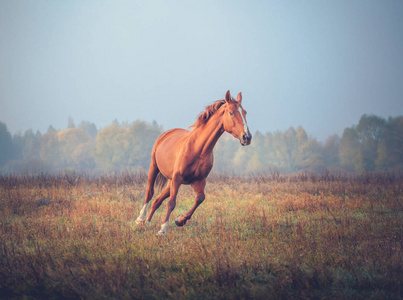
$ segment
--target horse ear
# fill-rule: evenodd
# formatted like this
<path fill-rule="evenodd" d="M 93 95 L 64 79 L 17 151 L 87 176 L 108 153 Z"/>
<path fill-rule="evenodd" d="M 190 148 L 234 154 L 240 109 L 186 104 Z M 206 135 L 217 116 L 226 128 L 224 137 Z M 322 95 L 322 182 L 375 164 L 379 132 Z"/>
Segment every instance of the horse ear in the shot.
<path fill-rule="evenodd" d="M 225 97 L 225 101 L 228 103 L 231 102 L 231 95 L 229 89 L 226 93 Z"/>
<path fill-rule="evenodd" d="M 237 97 L 237 101 L 240 106 L 242 103 L 242 93 L 240 92 Z"/>

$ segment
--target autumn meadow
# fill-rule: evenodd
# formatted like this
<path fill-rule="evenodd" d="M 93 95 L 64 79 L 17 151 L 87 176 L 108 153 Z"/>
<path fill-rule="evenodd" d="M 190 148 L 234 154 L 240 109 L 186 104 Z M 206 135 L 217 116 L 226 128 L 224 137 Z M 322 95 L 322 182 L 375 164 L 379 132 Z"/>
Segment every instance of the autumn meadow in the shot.
<path fill-rule="evenodd" d="M 325 174 L 318 175 L 303 173 L 296 175 L 271 174 L 239 177 L 223 175 L 212 175 L 206 189 L 206 199 L 186 225 L 180 228 L 175 226 L 174 217 L 187 211 L 193 204 L 194 194 L 188 186 L 181 186 L 177 203 L 165 237 L 155 237 L 165 213 L 165 204 L 158 210 L 148 228 L 138 228 L 134 221 L 142 206 L 146 182 L 145 173 L 133 173 L 94 177 L 73 173 L 56 175 L 9 175 L 0 177 L 0 298 L 5 299 L 400 299 L 403 295 L 402 245 L 403 239 L 403 177 L 395 173 Z"/>

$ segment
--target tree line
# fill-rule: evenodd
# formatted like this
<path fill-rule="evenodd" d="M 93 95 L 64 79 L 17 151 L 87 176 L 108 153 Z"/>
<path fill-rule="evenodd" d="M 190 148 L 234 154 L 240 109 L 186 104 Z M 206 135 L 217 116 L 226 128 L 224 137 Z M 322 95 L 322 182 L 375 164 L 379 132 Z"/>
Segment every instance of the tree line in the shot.
<path fill-rule="evenodd" d="M 285 131 L 278 131 L 265 133 L 255 132 L 251 145 L 247 147 L 240 146 L 239 141 L 225 133 L 217 144 L 214 151 L 215 157 L 214 172 L 238 174 L 279 172 L 290 173 L 302 171 L 316 172 L 333 171 L 403 171 L 403 116 L 384 118 L 373 115 L 363 115 L 357 124 L 344 130 L 342 136 L 332 135 L 323 143 L 312 137 L 300 126 L 296 129 L 292 127 Z M 29 130 L 22 134 L 10 134 L 5 123 L 0 122 L 0 173 L 11 173 L 57 172 L 64 170 L 73 170 L 81 172 L 114 172 L 148 170 L 151 150 L 155 140 L 163 131 L 163 127 L 154 122 L 137 121 L 130 123 L 120 123 L 116 120 L 110 125 L 98 130 L 94 123 L 83 121 L 77 127 L 70 117 L 66 129 L 57 130 L 51 125 L 45 134 Z"/>

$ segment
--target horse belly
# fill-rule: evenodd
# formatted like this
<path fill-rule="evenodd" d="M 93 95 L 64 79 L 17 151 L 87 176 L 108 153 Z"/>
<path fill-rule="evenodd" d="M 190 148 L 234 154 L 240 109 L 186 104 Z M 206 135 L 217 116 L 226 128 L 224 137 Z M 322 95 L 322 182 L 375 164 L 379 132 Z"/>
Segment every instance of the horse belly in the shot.
<path fill-rule="evenodd" d="M 155 150 L 155 157 L 158 168 L 162 174 L 168 179 L 172 179 L 176 160 L 180 151 L 181 143 L 185 136 L 188 131 L 181 129 L 175 129 L 163 135 L 162 138 L 156 141 Z"/>

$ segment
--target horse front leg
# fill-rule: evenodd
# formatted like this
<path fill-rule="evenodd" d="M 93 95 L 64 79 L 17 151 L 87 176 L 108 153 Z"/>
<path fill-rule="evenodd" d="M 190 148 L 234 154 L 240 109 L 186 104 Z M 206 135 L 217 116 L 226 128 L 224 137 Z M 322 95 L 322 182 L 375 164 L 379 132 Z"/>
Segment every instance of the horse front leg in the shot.
<path fill-rule="evenodd" d="M 176 205 L 176 199 L 179 188 L 182 182 L 181 178 L 178 176 L 174 176 L 174 177 L 171 182 L 170 191 L 170 198 L 167 204 L 167 211 L 166 216 L 164 220 L 164 222 L 161 226 L 161 228 L 157 234 L 157 236 L 162 236 L 166 234 L 167 226 L 168 228 L 168 223 L 170 216 L 171 213 L 174 209 Z"/>
<path fill-rule="evenodd" d="M 205 197 L 204 189 L 206 184 L 206 179 L 193 183 L 192 186 L 193 190 L 195 191 L 197 195 L 196 200 L 193 207 L 184 215 L 182 215 L 178 216 L 175 220 L 175 224 L 180 227 L 186 224 L 187 220 L 189 220 L 199 205 L 204 201 Z"/>

